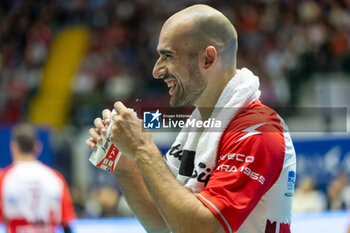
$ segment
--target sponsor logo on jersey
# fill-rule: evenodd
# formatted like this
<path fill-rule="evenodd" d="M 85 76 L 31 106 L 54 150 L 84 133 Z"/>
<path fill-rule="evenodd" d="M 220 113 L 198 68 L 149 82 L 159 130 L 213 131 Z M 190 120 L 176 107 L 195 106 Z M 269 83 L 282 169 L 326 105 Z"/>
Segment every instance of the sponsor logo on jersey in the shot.
<path fill-rule="evenodd" d="M 296 175 L 294 171 L 290 171 L 288 172 L 287 189 L 287 193 L 286 191 L 285 196 L 293 196 L 294 194 L 295 181 Z"/>

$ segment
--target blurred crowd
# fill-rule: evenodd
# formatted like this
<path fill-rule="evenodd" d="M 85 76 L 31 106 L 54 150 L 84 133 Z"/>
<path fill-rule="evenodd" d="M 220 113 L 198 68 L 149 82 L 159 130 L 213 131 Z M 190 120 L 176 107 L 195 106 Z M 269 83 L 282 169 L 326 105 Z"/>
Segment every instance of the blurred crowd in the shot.
<path fill-rule="evenodd" d="M 105 185 L 99 185 L 91 188 L 88 193 L 83 192 L 81 188 L 77 186 L 72 186 L 70 190 L 72 199 L 75 209 L 76 213 L 79 218 L 100 218 L 123 217 L 133 217 L 134 215 L 127 203 L 125 199 L 118 190 L 115 186 Z"/>
<path fill-rule="evenodd" d="M 169 98 L 164 84 L 152 78 L 152 69 L 158 55 L 156 49 L 159 32 L 164 21 L 173 13 L 189 5 L 196 3 L 205 3 L 214 7 L 223 12 L 231 21 L 237 29 L 239 39 L 238 60 L 238 68 L 247 67 L 260 77 L 263 103 L 273 106 L 297 106 L 301 100 L 299 93 L 301 87 L 305 81 L 310 79 L 317 73 L 343 72 L 349 75 L 350 71 L 350 1 L 342 0 L 299 0 L 288 1 L 280 0 L 251 0 L 247 1 L 209 0 L 202 1 L 188 0 L 171 1 L 165 0 L 74 0 L 70 1 L 20 0 L 1 0 L 0 5 L 0 124 L 11 124 L 27 118 L 30 101 L 38 92 L 45 63 L 56 35 L 65 27 L 75 25 L 88 27 L 91 32 L 90 48 L 81 65 L 72 84 L 73 97 L 70 109 L 71 118 L 69 124 L 75 127 L 89 126 L 102 109 L 110 106 L 116 100 L 121 100 L 132 108 L 136 105 L 167 106 Z M 81 208 L 80 216 L 114 216 L 120 193 L 108 187 L 96 188 L 86 200 L 82 201 L 79 187 L 74 187 L 71 192 L 77 208 Z M 312 185 L 303 183 L 300 188 L 308 190 L 312 189 Z M 112 195 L 116 198 L 106 201 L 104 197 Z M 336 191 L 329 191 L 329 199 L 335 195 Z M 319 209 L 326 209 L 327 203 Z M 333 204 L 329 204 L 329 208 L 333 208 Z"/>
<path fill-rule="evenodd" d="M 297 213 L 304 212 L 312 212 L 328 210 L 344 210 L 350 208 L 350 187 L 348 184 L 348 180 L 346 174 L 339 174 L 327 185 L 326 190 L 319 189 L 317 186 L 317 182 L 310 177 L 303 177 L 299 182 L 299 184 L 295 191 L 295 194 L 293 202 L 293 211 Z"/>
<path fill-rule="evenodd" d="M 167 105 L 168 97 L 165 85 L 152 78 L 152 67 L 157 58 L 156 46 L 161 25 L 167 17 L 177 10 L 194 3 L 206 3 L 222 11 L 235 25 L 239 36 L 238 67 L 248 67 L 261 77 L 262 98 L 264 103 L 274 106 L 296 106 L 300 100 L 298 93 L 301 85 L 315 73 L 323 73 L 339 71 L 350 72 L 350 44 L 349 40 L 350 24 L 350 2 L 345 0 L 302 1 L 251 0 L 247 1 L 198 1 L 190 0 L 172 1 L 120 0 L 116 1 L 102 0 L 48 1 L 39 0 L 16 1 L 6 1 L 0 2 L 0 122 L 15 122 L 27 116 L 29 102 L 38 90 L 42 76 L 42 70 L 55 36 L 62 28 L 72 25 L 81 25 L 89 27 L 92 33 L 89 51 L 83 62 L 72 86 L 74 97 L 71 107 L 72 121 L 74 125 L 90 124 L 97 111 L 119 99 L 132 106 L 140 99 L 144 105 Z"/>

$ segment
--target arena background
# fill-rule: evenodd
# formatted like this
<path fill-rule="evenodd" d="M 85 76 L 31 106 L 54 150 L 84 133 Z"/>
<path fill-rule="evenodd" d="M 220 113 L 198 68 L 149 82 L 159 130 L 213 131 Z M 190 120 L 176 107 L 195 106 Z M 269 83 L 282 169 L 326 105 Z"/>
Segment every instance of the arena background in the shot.
<path fill-rule="evenodd" d="M 91 152 L 84 143 L 94 118 L 105 108 L 112 108 L 114 101 L 121 100 L 129 107 L 137 109 L 144 106 L 167 107 L 169 98 L 166 84 L 152 78 L 151 72 L 157 57 L 156 47 L 161 24 L 173 13 L 194 3 L 205 3 L 222 11 L 236 27 L 239 37 L 238 68 L 247 67 L 260 77 L 263 103 L 275 108 L 285 119 L 291 131 L 297 154 L 297 186 L 292 227 L 293 233 L 332 232 L 346 233 L 348 227 L 350 200 L 350 188 L 348 180 L 350 173 L 350 142 L 348 109 L 350 100 L 350 2 L 345 0 L 303 1 L 252 0 L 244 1 L 134 0 L 74 0 L 70 1 L 2 0 L 0 4 L 0 165 L 1 169 L 12 161 L 9 152 L 9 138 L 11 127 L 22 120 L 28 120 L 37 124 L 45 147 L 40 160 L 60 171 L 68 181 L 78 218 L 73 225 L 74 232 L 131 232 L 142 232 L 142 228 L 129 210 L 112 176 L 93 167 L 87 160 Z M 176 132 L 154 132 L 155 141 L 164 152 L 168 149 Z"/>

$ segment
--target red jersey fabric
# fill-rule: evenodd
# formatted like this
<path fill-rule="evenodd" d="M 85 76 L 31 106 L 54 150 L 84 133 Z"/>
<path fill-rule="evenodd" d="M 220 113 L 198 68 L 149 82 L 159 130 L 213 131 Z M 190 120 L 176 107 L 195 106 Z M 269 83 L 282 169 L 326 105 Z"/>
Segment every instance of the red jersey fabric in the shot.
<path fill-rule="evenodd" d="M 226 232 L 263 233 L 290 232 L 291 208 L 292 197 L 294 190 L 295 168 L 295 152 L 289 135 L 282 119 L 271 109 L 257 101 L 232 120 L 223 134 L 219 145 L 217 166 L 204 189 L 197 196 L 213 213 L 219 220 Z M 274 228 L 268 227 L 274 222 Z"/>

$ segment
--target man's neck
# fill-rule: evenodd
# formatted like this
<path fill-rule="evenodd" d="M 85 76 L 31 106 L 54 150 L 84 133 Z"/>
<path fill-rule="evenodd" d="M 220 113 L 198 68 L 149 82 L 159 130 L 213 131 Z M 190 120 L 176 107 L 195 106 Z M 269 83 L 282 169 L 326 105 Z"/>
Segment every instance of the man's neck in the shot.
<path fill-rule="evenodd" d="M 213 81 L 212 88 L 207 91 L 202 97 L 200 101 L 196 104 L 196 106 L 199 110 L 201 114 L 202 120 L 207 120 L 211 115 L 213 110 L 223 91 L 227 85 L 230 80 L 235 76 L 237 72 L 235 68 L 232 72 L 220 75 L 219 76 L 221 77 L 216 77 L 216 79 L 214 83 Z"/>
<path fill-rule="evenodd" d="M 37 160 L 36 156 L 35 156 L 31 154 L 18 154 L 14 156 L 13 157 L 14 162 L 26 162 L 35 161 Z"/>

